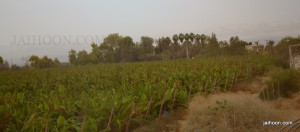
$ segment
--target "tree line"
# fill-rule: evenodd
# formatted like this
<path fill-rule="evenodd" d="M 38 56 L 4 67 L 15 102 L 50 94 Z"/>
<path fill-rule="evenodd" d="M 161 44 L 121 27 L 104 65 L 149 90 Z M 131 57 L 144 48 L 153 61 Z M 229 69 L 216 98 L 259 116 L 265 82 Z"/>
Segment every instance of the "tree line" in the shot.
<path fill-rule="evenodd" d="M 259 51 L 247 51 L 245 47 L 248 45 L 258 46 L 260 42 L 256 41 L 253 43 L 240 40 L 238 36 L 230 37 L 229 41 L 219 41 L 213 32 L 211 36 L 202 34 L 202 35 L 191 33 L 181 34 L 175 34 L 171 37 L 162 37 L 157 40 L 147 36 L 142 36 L 139 42 L 133 42 L 133 39 L 129 36 L 122 36 L 116 33 L 114 34 L 110 34 L 105 38 L 101 44 L 91 43 L 92 50 L 88 53 L 86 50 L 76 51 L 72 49 L 69 52 L 69 63 L 73 65 L 100 64 L 107 63 L 132 62 L 141 61 L 168 60 L 186 58 L 192 58 L 198 55 L 207 56 L 229 56 L 234 55 L 259 54 Z M 264 52 L 274 56 L 277 60 L 278 64 L 284 67 L 289 67 L 289 61 L 288 46 L 291 45 L 300 43 L 300 36 L 296 37 L 288 37 L 290 36 L 282 38 L 275 46 L 275 41 L 271 40 L 267 41 L 264 47 Z M 21 67 L 14 64 L 11 65 L 0 56 L 0 70 L 12 70 L 25 69 L 30 67 L 35 68 L 39 68 L 56 67 L 61 66 L 61 62 L 57 58 L 53 59 L 45 56 L 41 58 L 35 55 L 33 55 L 26 60 L 31 64 L 26 64 L 25 66 Z M 293 50 L 300 55 L 300 48 Z"/>
<path fill-rule="evenodd" d="M 34 68 L 44 68 L 57 67 L 61 66 L 61 64 L 59 60 L 57 58 L 53 59 L 49 58 L 48 56 L 44 56 L 41 58 L 35 55 L 32 55 L 32 56 L 27 59 L 29 60 L 25 60 L 31 64 L 26 63 L 24 66 L 19 66 L 15 64 L 11 64 L 11 67 L 8 62 L 3 59 L 4 58 L 0 56 L 0 70 L 16 70 L 27 69 L 31 67 Z"/>
<path fill-rule="evenodd" d="M 36 68 L 44 68 L 53 67 L 57 67 L 61 65 L 60 61 L 56 58 L 53 60 L 47 56 L 43 56 L 42 58 L 37 57 L 39 56 L 33 55 L 27 60 L 30 62 L 30 66 Z"/>
<path fill-rule="evenodd" d="M 72 49 L 69 52 L 69 62 L 73 65 L 97 64 L 104 63 L 132 62 L 139 61 L 166 60 L 178 59 L 183 58 L 191 58 L 197 55 L 212 56 L 240 55 L 247 54 L 245 46 L 251 44 L 245 41 L 240 40 L 238 36 L 230 37 L 229 42 L 225 41 L 219 41 L 214 33 L 210 36 L 202 34 L 202 35 L 192 33 L 188 33 L 184 34 L 182 33 L 173 35 L 172 37 L 162 37 L 157 40 L 147 36 L 142 36 L 139 42 L 134 43 L 132 38 L 129 36 L 122 36 L 116 33 L 115 34 L 111 34 L 104 38 L 103 42 L 100 44 L 91 44 L 92 49 L 91 52 L 87 52 L 86 50 L 76 51 Z"/>
<path fill-rule="evenodd" d="M 8 62 L 3 59 L 4 58 L 0 56 L 0 70 L 4 70 L 9 69 L 9 65 Z"/>

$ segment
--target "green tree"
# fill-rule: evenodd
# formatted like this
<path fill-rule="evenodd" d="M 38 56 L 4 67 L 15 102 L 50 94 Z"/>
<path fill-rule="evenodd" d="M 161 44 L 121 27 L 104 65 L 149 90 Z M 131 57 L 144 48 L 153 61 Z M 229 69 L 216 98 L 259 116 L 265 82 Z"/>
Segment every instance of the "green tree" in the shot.
<path fill-rule="evenodd" d="M 180 42 L 182 46 L 185 38 L 185 35 L 182 33 L 180 33 L 178 37 L 180 41 Z"/>
<path fill-rule="evenodd" d="M 191 38 L 190 34 L 187 33 L 184 35 L 184 39 L 185 41 L 183 45 L 185 48 L 186 57 L 188 60 L 189 56 L 189 48 L 191 44 L 190 38 L 191 40 L 192 36 Z"/>
<path fill-rule="evenodd" d="M 2 66 L 4 62 L 3 58 L 0 56 L 0 66 Z"/>
<path fill-rule="evenodd" d="M 9 69 L 9 65 L 7 61 L 5 61 L 0 55 L 0 70 L 4 70 Z"/>
<path fill-rule="evenodd" d="M 89 56 L 87 52 L 88 51 L 83 50 L 81 51 L 79 51 L 77 55 L 77 60 L 78 64 L 83 65 L 85 65 L 89 63 L 90 61 Z"/>
<path fill-rule="evenodd" d="M 172 39 L 174 44 L 176 44 L 177 46 L 178 42 L 179 39 L 177 34 L 176 34 L 174 35 L 173 35 Z"/>
<path fill-rule="evenodd" d="M 40 59 L 38 56 L 34 55 L 32 55 L 29 59 L 28 61 L 30 62 L 30 66 L 36 68 L 40 68 L 40 62 L 41 64 Z"/>
<path fill-rule="evenodd" d="M 121 37 L 118 43 L 119 44 L 117 56 L 118 60 L 118 62 L 126 62 L 133 61 L 133 55 L 132 57 L 133 53 L 132 55 L 133 51 L 134 43 L 132 38 L 128 36 L 124 37 Z"/>
<path fill-rule="evenodd" d="M 38 66 L 41 68 L 53 67 L 54 65 L 53 60 L 52 59 L 47 57 L 48 56 L 45 56 L 40 59 L 39 60 L 40 65 Z"/>
<path fill-rule="evenodd" d="M 201 44 L 201 46 L 204 47 L 205 47 L 205 46 L 208 42 L 209 37 L 203 34 L 200 36 Z"/>
<path fill-rule="evenodd" d="M 69 61 L 71 65 L 73 65 L 77 64 L 77 54 L 75 50 L 71 49 L 69 52 Z"/>
<path fill-rule="evenodd" d="M 266 51 L 267 51 L 271 54 L 273 54 L 273 50 L 275 42 L 272 40 L 267 40 Z"/>
<path fill-rule="evenodd" d="M 198 34 L 196 34 L 195 37 L 195 45 L 200 46 L 201 42 L 200 43 L 201 36 Z"/>
<path fill-rule="evenodd" d="M 160 54 L 161 53 L 165 52 L 165 53 L 169 50 L 171 42 L 171 39 L 168 37 L 161 37 L 163 38 L 159 38 L 159 40 L 157 42 L 156 53 Z"/>
<path fill-rule="evenodd" d="M 300 37 L 286 37 L 282 39 L 278 42 L 278 44 L 274 46 L 274 54 L 280 65 L 287 68 L 288 66 L 289 68 L 289 59 L 290 61 L 289 54 L 289 45 L 300 44 Z M 295 48 L 292 50 L 296 53 L 300 53 L 300 48 Z"/>
<path fill-rule="evenodd" d="M 176 33 L 175 36 L 174 34 L 172 38 L 173 42 L 171 48 L 171 54 L 172 58 L 170 59 L 180 58 L 181 54 L 180 53 L 180 44 L 178 43 L 179 39 L 179 37 Z"/>
<path fill-rule="evenodd" d="M 205 55 L 208 56 L 217 56 L 221 54 L 221 52 L 220 47 L 216 36 L 213 32 L 212 35 L 208 40 L 208 43 L 206 47 L 205 45 Z"/>
<path fill-rule="evenodd" d="M 0 65 L 3 65 L 4 61 L 2 57 L 0 55 Z"/>
<path fill-rule="evenodd" d="M 102 60 L 105 62 L 116 62 L 117 60 L 117 51 L 119 47 L 119 43 L 121 38 L 123 37 L 116 33 L 114 34 L 110 34 L 106 37 L 104 38 L 103 42 L 100 46 L 100 50 L 104 59 Z"/>
<path fill-rule="evenodd" d="M 57 67 L 61 65 L 60 60 L 59 62 L 58 58 L 55 58 L 53 61 L 54 66 Z"/>
<path fill-rule="evenodd" d="M 91 44 L 92 50 L 90 54 L 90 57 L 91 63 L 96 64 L 100 63 L 102 59 L 102 55 L 100 49 L 100 48 L 97 44 L 93 43 Z"/>
<path fill-rule="evenodd" d="M 199 54 L 201 50 L 201 41 L 200 43 L 201 36 L 198 34 L 196 34 L 194 38 L 195 38 L 195 44 L 194 44 L 192 49 L 194 53 L 195 54 Z"/>
<path fill-rule="evenodd" d="M 142 45 L 144 50 L 146 54 L 153 53 L 154 49 L 153 42 L 154 44 L 154 42 L 153 38 L 146 36 L 142 36 L 141 39 L 141 45 Z"/>
<path fill-rule="evenodd" d="M 230 52 L 230 47 L 227 41 L 221 41 L 220 40 L 219 45 L 221 49 L 221 54 L 222 56 L 227 55 L 228 55 L 232 52 Z"/>
<path fill-rule="evenodd" d="M 236 37 L 231 37 L 229 41 L 230 45 L 230 52 L 228 52 L 232 55 L 241 55 L 246 53 L 246 51 L 245 46 L 249 44 L 248 43 L 244 41 L 240 40 L 238 36 L 234 36 Z"/>
<path fill-rule="evenodd" d="M 29 61 L 30 62 L 30 66 L 36 68 L 45 68 L 52 67 L 56 67 L 60 66 L 60 63 L 58 59 L 56 58 L 55 57 L 54 61 L 50 58 L 48 56 L 44 56 L 41 58 L 37 57 L 39 56 L 33 55 L 29 58 L 28 62 Z"/>
<path fill-rule="evenodd" d="M 192 43 L 193 44 L 195 36 L 195 34 L 194 33 L 190 33 L 189 35 L 189 39 Z"/>

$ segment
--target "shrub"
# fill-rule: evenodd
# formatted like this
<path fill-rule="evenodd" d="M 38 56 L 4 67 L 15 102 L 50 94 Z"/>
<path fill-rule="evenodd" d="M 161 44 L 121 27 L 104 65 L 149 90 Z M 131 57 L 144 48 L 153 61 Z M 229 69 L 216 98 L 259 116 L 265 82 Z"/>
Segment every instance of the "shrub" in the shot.
<path fill-rule="evenodd" d="M 269 72 L 269 76 L 271 77 L 271 80 L 266 82 L 267 88 L 263 89 L 260 93 L 260 98 L 264 100 L 271 100 L 276 99 L 279 97 L 291 97 L 291 95 L 299 91 L 300 91 L 300 77 L 299 79 L 300 74 L 299 70 L 291 69 L 286 69 L 276 68 Z"/>
<path fill-rule="evenodd" d="M 193 99 L 189 106 L 188 114 L 187 119 L 181 122 L 181 131 L 187 132 L 198 131 L 221 131 L 232 132 L 234 131 L 239 132 L 268 131 L 274 131 L 279 129 L 283 126 L 263 126 L 263 121 L 276 121 L 293 120 L 296 118 L 292 116 L 295 115 L 294 111 L 280 110 L 275 110 L 272 106 L 252 95 L 243 94 L 239 93 L 228 93 L 226 94 L 219 94 L 211 95 L 207 97 L 199 96 Z"/>

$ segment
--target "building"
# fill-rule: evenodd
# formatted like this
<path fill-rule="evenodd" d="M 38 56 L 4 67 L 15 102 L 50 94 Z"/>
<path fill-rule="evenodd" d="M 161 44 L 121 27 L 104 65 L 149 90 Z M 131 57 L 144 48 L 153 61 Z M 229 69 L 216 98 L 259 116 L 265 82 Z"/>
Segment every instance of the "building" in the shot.
<path fill-rule="evenodd" d="M 289 45 L 289 49 L 290 63 L 290 67 L 293 68 L 300 69 L 300 54 L 298 49 L 298 53 L 294 50 L 298 47 L 299 49 L 300 45 L 300 44 L 297 44 L 293 45 Z M 294 51 L 296 52 L 293 52 Z"/>
<path fill-rule="evenodd" d="M 248 51 L 252 51 L 255 52 L 260 53 L 264 51 L 264 47 L 266 46 L 263 45 L 246 45 L 246 47 L 245 47 Z"/>
<path fill-rule="evenodd" d="M 296 55 L 298 56 L 293 57 L 294 66 L 297 70 L 298 69 L 300 68 L 300 55 Z"/>

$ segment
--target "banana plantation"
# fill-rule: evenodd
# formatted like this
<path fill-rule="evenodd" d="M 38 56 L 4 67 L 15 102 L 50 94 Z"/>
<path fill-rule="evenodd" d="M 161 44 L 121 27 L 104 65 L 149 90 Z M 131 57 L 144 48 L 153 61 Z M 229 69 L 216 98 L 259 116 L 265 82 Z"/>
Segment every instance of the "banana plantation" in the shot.
<path fill-rule="evenodd" d="M 10 131 L 14 132 L 19 131 L 110 131 L 120 132 L 133 130 L 135 128 L 163 115 L 163 113 L 172 111 L 179 107 L 186 107 L 188 100 L 197 94 L 211 94 L 230 90 L 233 85 L 238 82 L 264 73 L 270 66 L 274 65 L 273 59 L 268 56 L 234 56 L 232 57 L 196 57 L 192 59 L 152 62 L 127 63 L 117 64 L 90 65 L 82 66 L 35 69 L 16 71 L 6 71 L 0 72 L 0 118 L 0 130 Z"/>

